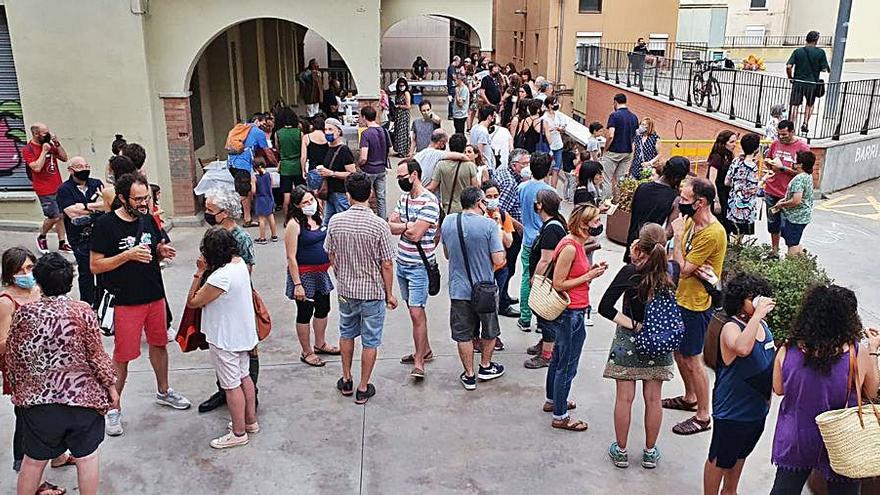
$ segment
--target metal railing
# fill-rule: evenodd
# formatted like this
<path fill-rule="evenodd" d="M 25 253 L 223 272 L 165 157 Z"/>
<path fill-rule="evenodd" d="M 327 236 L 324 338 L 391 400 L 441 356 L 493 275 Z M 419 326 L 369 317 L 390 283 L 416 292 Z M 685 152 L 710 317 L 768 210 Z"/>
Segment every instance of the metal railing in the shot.
<path fill-rule="evenodd" d="M 741 35 L 739 36 L 725 36 L 724 47 L 791 47 L 802 46 L 806 44 L 806 36 L 777 36 L 755 35 Z M 833 36 L 820 36 L 817 45 L 827 47 L 832 46 Z"/>
<path fill-rule="evenodd" d="M 705 42 L 667 42 L 649 41 L 647 44 L 648 55 L 657 57 L 672 58 L 687 60 L 708 60 L 709 52 L 708 44 Z M 629 42 L 612 42 L 608 43 L 601 43 L 589 45 L 578 45 L 581 46 L 595 46 L 617 50 L 626 51 L 631 51 L 635 48 L 635 43 Z"/>
<path fill-rule="evenodd" d="M 322 68 L 318 70 L 321 73 L 323 81 L 323 89 L 329 89 L 329 80 L 334 79 L 340 81 L 343 92 L 351 90 L 349 91 L 357 92 L 356 86 L 350 72 L 347 68 Z"/>
<path fill-rule="evenodd" d="M 402 77 L 408 80 L 413 80 L 412 68 L 381 68 L 381 87 L 386 88 L 391 84 L 395 83 L 396 80 Z M 437 80 L 446 81 L 446 67 L 436 69 L 428 69 L 423 80 Z M 439 88 L 435 88 L 427 87 L 421 90 L 424 93 L 446 93 L 446 86 Z"/>
<path fill-rule="evenodd" d="M 646 57 L 636 53 L 599 46 L 583 46 L 578 48 L 578 70 L 592 76 L 660 98 L 682 102 L 691 107 L 698 107 L 707 112 L 724 115 L 731 119 L 746 121 L 757 129 L 763 129 L 769 117 L 771 106 L 780 105 L 787 111 L 793 98 L 803 100 L 796 115 L 789 116 L 799 130 L 805 125 L 808 130 L 798 134 L 809 139 L 836 139 L 849 134 L 865 134 L 869 131 L 880 128 L 880 80 L 874 79 L 824 84 L 825 94 L 821 97 L 819 85 L 811 82 L 793 81 L 783 77 L 725 67 L 724 61 L 706 62 L 701 60 L 691 61 L 661 57 Z M 805 113 L 806 103 L 813 101 L 813 113 L 808 119 Z"/>

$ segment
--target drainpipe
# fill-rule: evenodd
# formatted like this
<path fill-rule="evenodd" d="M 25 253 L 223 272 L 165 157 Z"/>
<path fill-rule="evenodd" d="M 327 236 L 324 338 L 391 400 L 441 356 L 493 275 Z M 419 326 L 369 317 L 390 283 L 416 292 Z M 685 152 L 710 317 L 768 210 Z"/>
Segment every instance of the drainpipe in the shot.
<path fill-rule="evenodd" d="M 561 80 L 562 60 L 563 27 L 564 21 L 564 0 L 559 0 L 559 18 L 557 30 L 557 50 L 556 73 L 555 82 L 557 86 Z"/>

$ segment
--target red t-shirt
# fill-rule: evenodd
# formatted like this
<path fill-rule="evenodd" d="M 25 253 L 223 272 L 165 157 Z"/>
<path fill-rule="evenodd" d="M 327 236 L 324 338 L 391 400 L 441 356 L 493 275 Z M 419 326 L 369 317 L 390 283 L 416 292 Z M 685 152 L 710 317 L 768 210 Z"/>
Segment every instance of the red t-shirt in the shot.
<path fill-rule="evenodd" d="M 791 168 L 795 168 L 796 158 L 796 154 L 801 151 L 811 151 L 809 146 L 803 139 L 796 139 L 793 143 L 787 144 L 782 143 L 778 140 L 774 140 L 768 151 L 767 158 L 770 159 L 778 157 L 785 167 Z M 794 176 L 783 172 L 781 173 L 774 173 L 772 177 L 768 178 L 765 184 L 765 193 L 771 196 L 779 198 L 785 197 L 789 183 Z"/>
<path fill-rule="evenodd" d="M 62 178 L 59 170 L 57 157 L 58 149 L 52 145 L 46 157 L 46 161 L 42 169 L 38 172 L 31 169 L 31 179 L 35 193 L 39 196 L 55 195 L 62 182 Z M 22 157 L 28 167 L 38 159 L 42 151 L 42 145 L 31 142 L 28 142 L 26 146 L 22 149 Z"/>
<path fill-rule="evenodd" d="M 591 268 L 588 258 L 582 245 L 570 237 L 566 236 L 558 244 L 554 252 L 554 259 L 556 259 L 561 251 L 564 247 L 570 245 L 574 247 L 576 251 L 575 259 L 573 261 L 567 279 L 572 279 L 577 278 L 587 273 Z M 585 309 L 590 305 L 589 298 L 589 282 L 573 288 L 568 291 L 570 302 L 568 306 L 569 309 Z"/>

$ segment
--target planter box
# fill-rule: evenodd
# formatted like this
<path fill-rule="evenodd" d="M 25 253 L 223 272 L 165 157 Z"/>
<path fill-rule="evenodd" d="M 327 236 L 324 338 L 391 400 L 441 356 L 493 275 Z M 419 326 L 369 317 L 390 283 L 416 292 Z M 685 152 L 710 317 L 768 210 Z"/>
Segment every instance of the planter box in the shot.
<path fill-rule="evenodd" d="M 631 213 L 618 208 L 613 215 L 607 216 L 606 227 L 606 237 L 613 242 L 620 245 L 626 246 L 627 242 L 628 233 L 631 217 Z"/>

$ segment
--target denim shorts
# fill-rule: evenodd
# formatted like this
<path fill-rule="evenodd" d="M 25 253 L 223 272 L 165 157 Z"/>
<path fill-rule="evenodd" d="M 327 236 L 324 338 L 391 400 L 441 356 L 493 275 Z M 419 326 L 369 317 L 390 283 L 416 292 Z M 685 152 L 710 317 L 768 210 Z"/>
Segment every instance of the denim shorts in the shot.
<path fill-rule="evenodd" d="M 786 246 L 791 247 L 800 245 L 803 233 L 807 224 L 802 224 L 794 223 L 782 218 L 781 227 L 781 235 L 785 242 Z"/>
<path fill-rule="evenodd" d="M 352 299 L 338 296 L 339 314 L 340 338 L 352 340 L 360 336 L 363 348 L 378 348 L 381 344 L 386 309 L 384 300 L 364 300 Z"/>
<path fill-rule="evenodd" d="M 710 308 L 704 311 L 692 311 L 680 306 L 681 314 L 685 329 L 684 335 L 679 347 L 678 352 L 687 357 L 700 355 L 703 351 L 706 331 L 714 313 L 714 309 Z"/>
<path fill-rule="evenodd" d="M 767 225 L 768 232 L 772 234 L 779 234 L 781 231 L 781 213 L 772 213 L 771 210 L 782 198 L 774 197 L 775 196 L 765 195 L 764 200 L 766 205 Z"/>
<path fill-rule="evenodd" d="M 553 158 L 552 169 L 553 171 L 557 171 L 561 170 L 562 166 L 562 153 L 563 149 L 561 148 L 557 150 L 551 150 L 551 154 Z"/>
<path fill-rule="evenodd" d="M 420 307 L 424 308 L 427 302 L 429 281 L 426 268 L 423 264 L 413 265 L 398 262 L 396 268 L 396 274 L 401 293 L 401 297 L 406 303 L 408 307 Z"/>
<path fill-rule="evenodd" d="M 44 217 L 50 219 L 54 219 L 59 218 L 61 214 L 56 199 L 56 194 L 50 195 L 42 195 L 38 196 L 41 207 Z"/>

